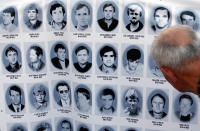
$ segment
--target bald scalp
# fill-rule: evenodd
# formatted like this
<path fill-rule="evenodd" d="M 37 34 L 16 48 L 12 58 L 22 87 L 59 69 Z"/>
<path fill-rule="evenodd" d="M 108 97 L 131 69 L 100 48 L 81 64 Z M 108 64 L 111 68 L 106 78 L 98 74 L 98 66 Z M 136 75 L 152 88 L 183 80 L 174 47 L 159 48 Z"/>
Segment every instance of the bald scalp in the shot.
<path fill-rule="evenodd" d="M 197 39 L 193 37 L 196 37 L 196 35 L 190 35 L 195 33 L 194 32 L 189 26 L 179 25 L 177 26 L 175 26 L 168 28 L 162 32 L 161 33 L 159 37 L 158 36 L 157 41 L 161 41 L 157 43 L 160 44 L 165 44 L 165 43 L 169 44 L 173 44 L 179 46 L 183 45 L 192 44 L 193 40 L 193 39 Z"/>
<path fill-rule="evenodd" d="M 200 42 L 192 28 L 188 27 L 190 26 L 182 25 L 177 25 L 168 28 L 162 32 L 160 34 L 157 38 L 153 41 L 151 51 L 152 56 L 159 67 L 160 66 L 166 66 L 171 68 L 180 70 L 186 62 L 191 61 L 192 61 L 198 58 L 200 54 Z"/>

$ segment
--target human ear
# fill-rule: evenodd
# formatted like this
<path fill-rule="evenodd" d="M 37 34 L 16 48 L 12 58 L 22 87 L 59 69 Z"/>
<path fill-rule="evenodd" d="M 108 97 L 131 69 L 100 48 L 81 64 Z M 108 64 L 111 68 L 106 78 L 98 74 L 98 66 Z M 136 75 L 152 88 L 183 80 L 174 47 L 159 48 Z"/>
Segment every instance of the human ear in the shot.
<path fill-rule="evenodd" d="M 176 74 L 173 69 L 165 66 L 161 66 L 160 69 L 167 80 L 171 83 L 171 82 L 176 83 L 178 79 L 176 75 Z"/>

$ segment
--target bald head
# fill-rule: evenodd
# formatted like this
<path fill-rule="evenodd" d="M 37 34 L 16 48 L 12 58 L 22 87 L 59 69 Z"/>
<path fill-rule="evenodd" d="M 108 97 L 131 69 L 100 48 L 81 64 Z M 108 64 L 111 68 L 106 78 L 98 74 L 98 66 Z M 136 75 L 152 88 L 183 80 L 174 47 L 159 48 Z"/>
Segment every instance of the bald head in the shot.
<path fill-rule="evenodd" d="M 178 26 L 173 26 L 168 28 L 162 32 L 161 33 L 158 37 L 157 40 L 162 42 L 159 42 L 159 44 L 166 44 L 164 43 L 168 44 L 183 45 L 192 44 L 193 39 L 195 38 L 192 38 L 197 36 L 194 35 L 194 31 L 188 26 L 180 25 L 176 25 Z"/>
<path fill-rule="evenodd" d="M 198 39 L 196 34 L 193 30 L 193 29 L 188 26 L 184 25 L 177 25 L 168 28 L 162 32 L 160 34 L 157 38 L 153 41 L 151 50 L 152 56 L 157 64 L 160 66 L 165 66 L 176 69 L 180 69 L 181 66 L 184 65 L 185 62 L 191 60 L 198 58 L 200 54 L 200 44 L 199 39 Z"/>

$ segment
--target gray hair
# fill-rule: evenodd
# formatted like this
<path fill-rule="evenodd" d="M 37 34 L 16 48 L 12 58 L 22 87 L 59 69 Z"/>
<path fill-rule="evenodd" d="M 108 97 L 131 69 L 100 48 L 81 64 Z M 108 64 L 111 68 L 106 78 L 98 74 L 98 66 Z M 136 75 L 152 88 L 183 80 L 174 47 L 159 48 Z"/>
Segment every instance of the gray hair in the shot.
<path fill-rule="evenodd" d="M 163 39 L 158 36 L 158 38 L 153 41 L 151 49 L 151 54 L 158 66 L 163 66 L 172 67 L 170 68 L 181 70 L 185 62 L 194 60 L 200 57 L 200 41 L 197 36 L 194 30 L 191 28 L 187 26 L 179 25 L 177 27 L 186 33 L 191 40 L 190 43 L 185 44 L 187 45 L 180 45 L 175 42 L 177 41 L 171 41 L 167 39 Z M 174 37 L 176 37 L 175 35 Z"/>

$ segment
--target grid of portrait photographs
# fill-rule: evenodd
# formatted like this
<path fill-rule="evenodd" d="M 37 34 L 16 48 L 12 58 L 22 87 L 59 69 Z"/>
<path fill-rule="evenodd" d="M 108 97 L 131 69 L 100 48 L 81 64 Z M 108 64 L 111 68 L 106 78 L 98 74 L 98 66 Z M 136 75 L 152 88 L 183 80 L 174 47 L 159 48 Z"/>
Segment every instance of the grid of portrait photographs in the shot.
<path fill-rule="evenodd" d="M 0 112 L 1 116 L 0 131 L 167 131 L 171 130 L 182 131 L 198 131 L 200 127 L 199 97 L 189 92 L 181 93 L 174 89 L 167 81 L 151 56 L 151 44 L 155 37 L 163 30 L 173 25 L 179 24 L 190 25 L 198 34 L 200 31 L 199 22 L 200 12 L 198 0 L 193 3 L 186 0 L 179 1 L 167 0 L 68 0 L 9 0 L 0 2 L 0 52 L 1 56 L 0 67 Z"/>

